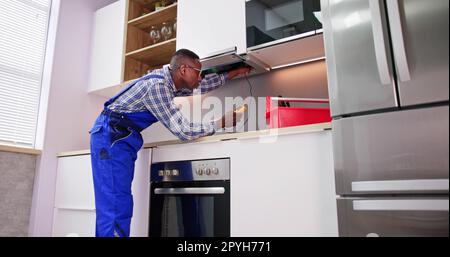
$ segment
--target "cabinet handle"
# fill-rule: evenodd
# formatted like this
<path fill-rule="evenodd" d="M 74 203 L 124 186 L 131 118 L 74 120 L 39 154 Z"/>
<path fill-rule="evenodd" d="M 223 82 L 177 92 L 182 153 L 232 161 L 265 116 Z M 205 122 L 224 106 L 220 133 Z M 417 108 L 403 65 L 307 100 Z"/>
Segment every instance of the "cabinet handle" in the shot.
<path fill-rule="evenodd" d="M 379 74 L 381 81 L 382 85 L 387 85 L 391 84 L 391 78 L 392 78 L 390 73 L 387 52 L 386 36 L 384 33 L 382 17 L 382 12 L 380 0 L 368 0 L 372 19 L 372 25 L 374 40 L 375 52 L 378 69 Z"/>
<path fill-rule="evenodd" d="M 399 78 L 401 82 L 411 81 L 411 76 L 408 64 L 404 37 L 403 32 L 399 2 L 398 0 L 390 0 L 386 1 L 391 32 L 392 44 L 396 65 L 399 74 Z"/>

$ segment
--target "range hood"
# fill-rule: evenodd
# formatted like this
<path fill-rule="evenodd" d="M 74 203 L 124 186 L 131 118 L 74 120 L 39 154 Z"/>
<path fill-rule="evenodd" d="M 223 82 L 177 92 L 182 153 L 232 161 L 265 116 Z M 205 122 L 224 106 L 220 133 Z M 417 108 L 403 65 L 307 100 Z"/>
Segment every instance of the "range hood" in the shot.
<path fill-rule="evenodd" d="M 259 74 L 270 71 L 270 67 L 256 58 L 246 55 L 237 55 L 237 47 L 231 47 L 233 48 L 226 49 L 216 53 L 211 54 L 206 58 L 201 59 L 203 74 L 207 75 L 211 73 L 220 73 L 244 66 L 249 66 L 253 68 L 249 75 Z"/>
<path fill-rule="evenodd" d="M 266 44 L 248 48 L 246 54 L 237 55 L 237 47 L 233 47 L 208 55 L 208 57 L 201 59 L 203 73 L 205 74 L 225 72 L 236 68 L 248 65 L 252 67 L 252 72 L 248 75 L 254 75 L 263 73 L 275 69 L 307 62 L 325 59 L 324 45 L 323 40 L 323 32 L 318 30 L 287 38 Z"/>

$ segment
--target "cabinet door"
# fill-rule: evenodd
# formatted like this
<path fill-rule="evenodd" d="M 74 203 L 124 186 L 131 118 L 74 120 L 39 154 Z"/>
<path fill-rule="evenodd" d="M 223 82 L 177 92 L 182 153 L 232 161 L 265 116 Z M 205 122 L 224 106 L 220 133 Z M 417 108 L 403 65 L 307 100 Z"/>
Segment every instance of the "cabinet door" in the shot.
<path fill-rule="evenodd" d="M 150 177 L 151 149 L 143 149 L 138 152 L 138 157 L 135 163 L 135 169 L 133 182 L 132 187 L 132 192 L 134 204 L 133 209 L 133 217 L 131 221 L 130 236 L 133 237 L 148 237 L 149 206 L 150 196 L 150 189 L 149 185 Z"/>
<path fill-rule="evenodd" d="M 331 133 L 327 131 L 293 135 L 266 137 L 250 140 L 241 140 L 232 152 L 231 161 L 231 237 L 263 236 L 274 237 L 280 236 L 285 237 L 314 237 L 321 236 L 330 237 L 338 235 L 338 226 L 333 165 Z"/>
<path fill-rule="evenodd" d="M 85 209 L 95 209 L 93 179 L 91 169 L 91 164 L 90 155 L 78 155 L 80 156 L 62 157 L 58 159 L 58 165 L 55 198 L 55 207 L 60 208 Z"/>
<path fill-rule="evenodd" d="M 209 57 L 217 53 L 221 53 L 232 48 L 236 47 L 238 55 L 246 52 L 246 43 L 245 0 L 229 0 L 225 1 L 221 0 L 178 0 L 178 12 L 177 45 L 177 49 L 185 48 L 193 51 L 198 54 L 201 58 Z"/>
<path fill-rule="evenodd" d="M 52 237 L 91 237 L 95 236 L 95 210 L 84 210 L 66 209 L 62 209 L 54 208 L 54 217 Z"/>
<path fill-rule="evenodd" d="M 91 67 L 89 86 L 89 92 L 120 84 L 122 81 L 123 74 L 124 48 L 125 43 L 124 39 L 125 33 L 126 7 L 126 0 L 120 0 L 95 12 L 95 17 L 92 48 L 91 59 Z"/>

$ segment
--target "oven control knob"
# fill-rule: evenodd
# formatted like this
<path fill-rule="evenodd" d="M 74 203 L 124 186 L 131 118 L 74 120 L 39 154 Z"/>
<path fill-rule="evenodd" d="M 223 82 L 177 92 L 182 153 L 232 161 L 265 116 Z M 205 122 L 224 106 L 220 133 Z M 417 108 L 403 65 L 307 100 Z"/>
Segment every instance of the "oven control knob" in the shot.
<path fill-rule="evenodd" d="M 163 177 L 165 173 L 164 174 L 164 170 L 159 170 L 158 173 L 159 176 L 162 177 Z"/>
<path fill-rule="evenodd" d="M 209 176 L 210 174 L 211 176 L 211 169 L 208 168 L 205 170 L 205 174 Z"/>
<path fill-rule="evenodd" d="M 173 169 L 172 172 L 172 176 L 179 176 L 180 174 L 179 170 L 175 169 Z"/>
<path fill-rule="evenodd" d="M 171 176 L 171 170 L 165 170 L 165 176 Z"/>
<path fill-rule="evenodd" d="M 214 175 L 218 175 L 219 173 L 219 169 L 218 168 L 214 168 L 213 167 L 212 172 Z"/>
<path fill-rule="evenodd" d="M 196 172 L 196 174 L 201 176 L 202 174 L 203 176 L 203 170 L 201 169 L 197 169 Z"/>

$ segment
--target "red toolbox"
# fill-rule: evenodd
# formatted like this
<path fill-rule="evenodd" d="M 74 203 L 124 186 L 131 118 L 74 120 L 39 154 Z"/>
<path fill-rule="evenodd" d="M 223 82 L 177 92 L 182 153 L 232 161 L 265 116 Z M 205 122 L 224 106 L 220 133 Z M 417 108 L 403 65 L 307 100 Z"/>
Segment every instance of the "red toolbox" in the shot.
<path fill-rule="evenodd" d="M 318 108 L 314 107 L 288 107 L 284 104 L 286 106 L 279 106 L 279 103 L 286 103 L 292 102 L 307 103 L 309 105 L 329 103 L 329 100 L 319 99 L 289 98 L 273 97 L 267 96 L 266 99 L 266 121 L 269 128 L 281 128 L 285 127 L 296 126 L 319 123 L 331 122 L 331 116 L 329 107 L 322 107 Z"/>

